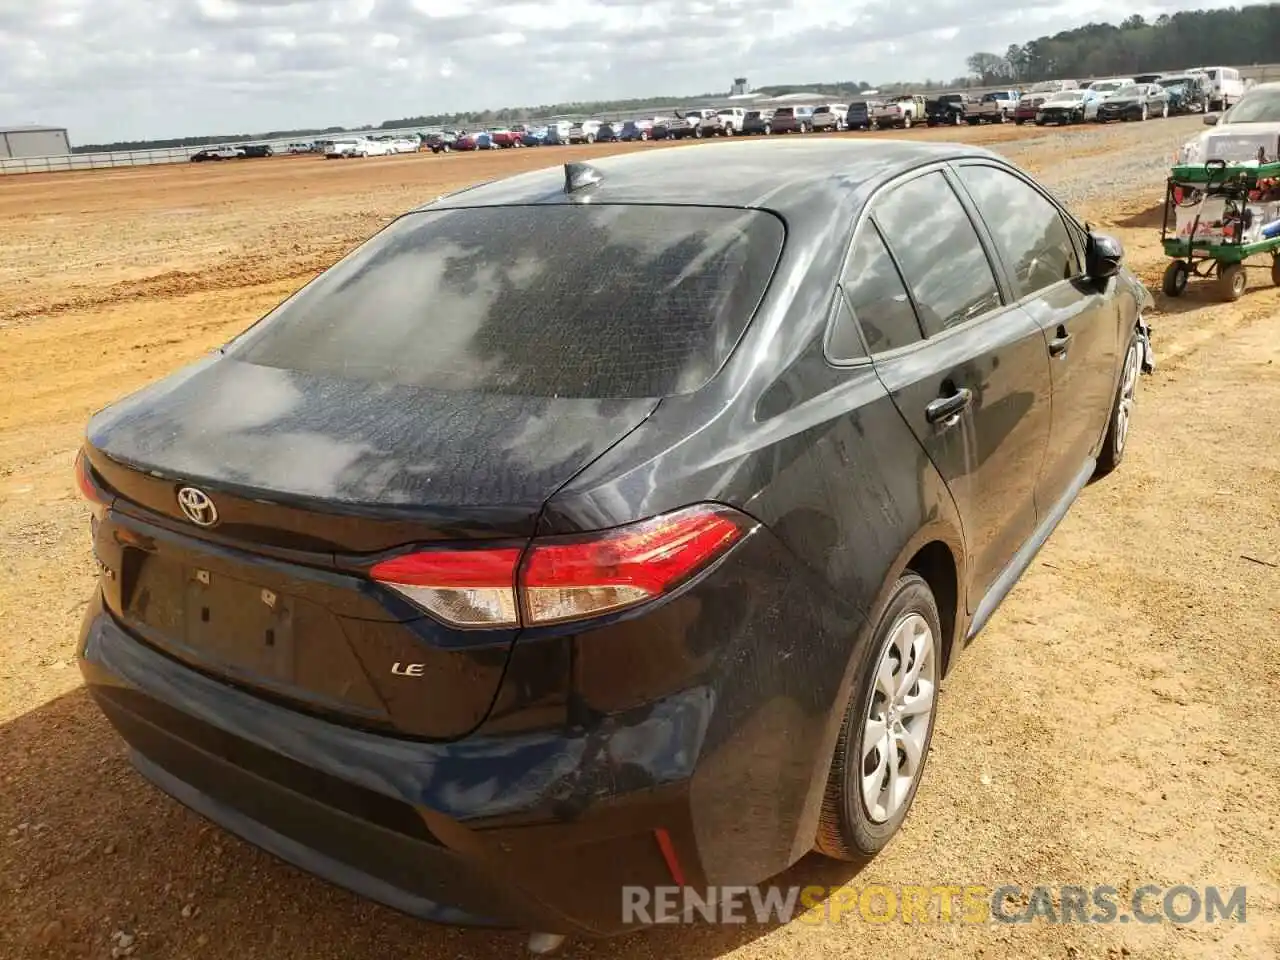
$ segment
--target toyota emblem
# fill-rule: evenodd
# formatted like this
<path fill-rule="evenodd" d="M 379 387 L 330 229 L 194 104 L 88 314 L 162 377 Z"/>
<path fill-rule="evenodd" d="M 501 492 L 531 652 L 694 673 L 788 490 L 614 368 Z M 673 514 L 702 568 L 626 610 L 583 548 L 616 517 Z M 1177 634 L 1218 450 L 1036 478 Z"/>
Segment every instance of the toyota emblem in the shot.
<path fill-rule="evenodd" d="M 193 523 L 202 527 L 210 527 L 218 523 L 218 512 L 211 498 L 204 492 L 196 488 L 188 486 L 179 489 L 177 493 L 178 504 L 184 515 Z"/>

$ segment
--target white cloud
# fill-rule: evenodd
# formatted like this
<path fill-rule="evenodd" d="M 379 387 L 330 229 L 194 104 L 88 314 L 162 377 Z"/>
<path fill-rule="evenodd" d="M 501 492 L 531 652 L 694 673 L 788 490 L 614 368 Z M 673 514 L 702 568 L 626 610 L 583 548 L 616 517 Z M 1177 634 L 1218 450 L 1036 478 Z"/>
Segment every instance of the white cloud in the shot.
<path fill-rule="evenodd" d="M 755 84 L 841 80 L 887 81 L 953 77 L 962 73 L 966 56 L 978 49 L 995 50 L 1094 19 L 1116 22 L 1133 12 L 1156 16 L 1159 3 L 1039 0 L 1013 7 L 962 0 L 800 0 L 310 0 L 42 0 L 0 7 L 0 121 L 64 124 L 77 143 L 369 122 L 430 113 L 599 98 L 693 94 L 727 89 L 732 77 L 746 75 Z M 1197 6 L 1227 6 L 1230 0 L 1210 0 Z"/>

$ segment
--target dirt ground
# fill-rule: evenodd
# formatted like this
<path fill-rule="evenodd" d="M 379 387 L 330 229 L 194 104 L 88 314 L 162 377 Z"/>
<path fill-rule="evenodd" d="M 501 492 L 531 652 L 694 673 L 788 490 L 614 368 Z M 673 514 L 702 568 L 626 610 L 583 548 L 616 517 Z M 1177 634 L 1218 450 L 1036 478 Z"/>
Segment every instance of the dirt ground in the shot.
<path fill-rule="evenodd" d="M 1280 297 L 1263 269 L 1242 301 L 1226 306 L 1195 286 L 1181 301 L 1158 300 L 1152 319 L 1159 371 L 1143 380 L 1126 463 L 1116 475 L 1087 489 L 1019 586 L 945 684 L 930 770 L 903 834 L 859 875 L 808 858 L 782 879 L 788 883 L 978 884 L 1247 885 L 1247 923 L 976 926 L 869 924 L 856 917 L 820 926 L 665 928 L 603 944 L 570 944 L 567 956 L 596 958 L 849 957 L 1274 957 L 1280 954 L 1280 649 Z M 334 889 L 228 836 L 142 782 L 81 687 L 72 656 L 79 620 L 93 585 L 85 509 L 76 498 L 70 466 L 90 413 L 225 341 L 396 213 L 468 182 L 628 147 L 595 147 L 436 157 L 429 154 L 330 164 L 316 157 L 0 178 L 0 953 L 4 957 L 101 957 L 190 958 L 386 960 L 519 956 L 516 934 L 432 928 Z M 1013 126 L 909 133 L 987 142 L 1052 180 L 1078 164 L 1108 164 L 1113 134 L 1090 130 L 1064 139 Z M 1088 216 L 1123 239 L 1131 263 L 1154 289 L 1163 266 L 1157 233 L 1162 185 L 1158 177 L 1089 203 Z M 1124 134 L 1162 151 L 1176 120 Z"/>

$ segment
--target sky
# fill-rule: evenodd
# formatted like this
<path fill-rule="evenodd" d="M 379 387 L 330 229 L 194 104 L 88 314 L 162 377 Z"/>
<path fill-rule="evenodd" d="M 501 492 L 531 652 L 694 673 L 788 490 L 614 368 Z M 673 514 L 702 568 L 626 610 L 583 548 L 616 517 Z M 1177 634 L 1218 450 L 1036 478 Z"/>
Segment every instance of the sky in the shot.
<path fill-rule="evenodd" d="M 980 0 L 535 0 L 82 0 L 0 0 L 0 126 L 36 123 L 67 127 L 72 144 L 361 124 L 417 115 L 582 100 L 727 91 L 733 77 L 746 76 L 753 85 L 859 80 L 875 83 L 951 78 L 965 74 L 965 57 L 979 49 L 1000 53 L 1010 45 L 1093 21 L 1118 22 L 1135 11 L 1151 19 L 1162 12 L 1230 5 L 1230 0 L 1153 4 L 1141 0 L 1028 0 L 1012 5 Z"/>

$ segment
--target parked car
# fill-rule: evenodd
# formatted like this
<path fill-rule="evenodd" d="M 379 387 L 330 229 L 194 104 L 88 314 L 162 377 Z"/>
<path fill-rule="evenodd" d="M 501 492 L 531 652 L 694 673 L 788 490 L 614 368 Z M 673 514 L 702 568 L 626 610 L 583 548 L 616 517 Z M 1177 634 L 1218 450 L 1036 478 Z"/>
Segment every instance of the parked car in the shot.
<path fill-rule="evenodd" d="M 520 145 L 526 147 L 532 147 L 541 146 L 546 144 L 549 131 L 547 126 L 527 127 L 520 136 Z"/>
<path fill-rule="evenodd" d="M 1169 100 L 1170 113 L 1181 114 L 1200 112 L 1207 112 L 1210 96 L 1207 78 L 1202 74 L 1193 74 L 1186 73 L 1163 77 L 1158 83 L 1166 90 Z"/>
<path fill-rule="evenodd" d="M 695 131 L 695 137 L 720 136 L 733 136 L 742 130 L 745 114 L 744 108 L 738 107 L 725 107 L 716 110 L 708 116 L 703 117 Z"/>
<path fill-rule="evenodd" d="M 994 104 L 998 116 L 993 117 L 984 115 L 983 119 L 992 120 L 1003 122 L 1012 119 L 1021 95 L 1018 90 L 1001 90 L 985 93 L 981 99 L 985 110 L 990 112 L 990 105 Z"/>
<path fill-rule="evenodd" d="M 638 120 L 629 120 L 622 123 L 619 135 L 620 140 L 629 142 L 638 141 L 647 141 L 651 139 L 654 123 L 652 119 L 640 119 Z"/>
<path fill-rule="evenodd" d="M 1165 89 L 1156 83 L 1137 83 L 1120 88 L 1100 103 L 1097 113 L 1097 121 L 1102 122 L 1131 120 L 1144 121 L 1153 116 L 1164 117 L 1169 116 L 1169 98 Z"/>
<path fill-rule="evenodd" d="M 808 133 L 812 128 L 812 121 L 813 107 L 808 105 L 793 105 L 776 108 L 770 122 L 771 133 Z"/>
<path fill-rule="evenodd" d="M 1095 93 L 1099 101 L 1104 100 L 1123 87 L 1131 86 L 1134 82 L 1132 78 L 1111 78 L 1096 80 L 1089 84 L 1088 89 Z"/>
<path fill-rule="evenodd" d="M 361 138 L 346 138 L 331 141 L 325 145 L 324 156 L 326 160 L 367 157 L 369 153 L 368 141 Z"/>
<path fill-rule="evenodd" d="M 242 144 L 235 148 L 246 158 L 264 158 L 274 156 L 274 148 L 269 144 Z"/>
<path fill-rule="evenodd" d="M 767 135 L 772 133 L 771 121 L 773 116 L 773 111 L 769 109 L 755 109 L 744 112 L 742 133 L 748 135 L 762 134 Z"/>
<path fill-rule="evenodd" d="M 1214 129 L 1205 131 L 1181 147 L 1176 157 L 1181 164 L 1203 163 L 1211 159 L 1221 159 L 1229 162 L 1255 159 L 1260 148 L 1273 157 L 1280 138 L 1280 82 L 1258 83 L 1246 92 L 1232 109 L 1223 113 L 1210 113 L 1203 116 L 1204 123 Z"/>
<path fill-rule="evenodd" d="M 585 120 L 571 124 L 569 135 L 569 142 L 573 144 L 582 143 L 592 144 L 596 142 L 601 124 L 600 120 Z"/>
<path fill-rule="evenodd" d="M 241 158 L 245 156 L 244 151 L 240 148 L 229 146 L 203 148 L 190 156 L 190 162 L 218 161 Z"/>
<path fill-rule="evenodd" d="M 994 153 L 965 145 L 787 138 L 712 145 L 696 164 L 682 151 L 654 150 L 534 172 L 441 198 L 397 219 L 219 350 L 107 407 L 89 420 L 74 473 L 90 509 L 96 579 L 75 653 L 89 695 L 123 739 L 139 774 L 222 828 L 304 869 L 421 918 L 603 936 L 628 930 L 623 888 L 760 884 L 816 848 L 836 860 L 866 860 L 900 830 L 924 776 L 943 683 L 1089 482 L 1123 463 L 1148 342 L 1143 312 L 1151 297 L 1125 266 L 1119 242 L 1087 229 L 1036 182 Z M 116 776 L 86 779 L 78 789 L 107 794 L 141 788 Z M 247 910 L 259 892 L 233 885 L 222 892 Z M 952 729 L 947 762 L 962 760 L 964 730 Z"/>
<path fill-rule="evenodd" d="M 925 119 L 928 126 L 951 125 L 959 125 L 965 123 L 973 113 L 976 117 L 980 102 L 979 98 L 963 93 L 947 93 L 925 101 Z"/>
<path fill-rule="evenodd" d="M 698 108 L 677 113 L 675 120 L 668 128 L 667 137 L 671 139 L 682 139 L 688 137 L 703 137 L 702 123 L 708 119 L 715 116 L 716 111 L 710 108 Z"/>
<path fill-rule="evenodd" d="M 1012 116 L 1016 124 L 1022 125 L 1028 122 L 1034 122 L 1043 103 L 1053 94 L 1045 92 L 1029 93 L 1023 94 Z"/>
<path fill-rule="evenodd" d="M 832 103 L 822 104 L 814 107 L 811 123 L 812 131 L 817 132 L 823 131 L 836 132 L 845 130 L 848 108 L 847 104 Z"/>
<path fill-rule="evenodd" d="M 1095 120 L 1101 101 L 1097 93 L 1089 89 L 1064 91 L 1050 96 L 1041 105 L 1034 121 L 1037 126 L 1081 123 Z"/>
<path fill-rule="evenodd" d="M 570 143 L 570 136 L 573 125 L 570 121 L 561 120 L 550 122 L 547 126 L 547 135 L 545 141 L 546 145 L 562 145 Z"/>
<path fill-rule="evenodd" d="M 1203 73 L 1207 79 L 1209 88 L 1209 110 L 1217 111 L 1230 109 L 1232 105 L 1240 101 L 1245 93 L 1245 85 L 1240 76 L 1239 69 L 1232 67 L 1216 66 L 1197 68 L 1197 71 Z"/>
<path fill-rule="evenodd" d="M 620 141 L 623 128 L 623 121 L 612 120 L 603 122 L 597 134 L 597 140 L 600 142 L 616 142 Z"/>
<path fill-rule="evenodd" d="M 459 134 L 455 131 L 444 131 L 427 135 L 426 144 L 433 153 L 447 153 L 455 149 Z"/>
<path fill-rule="evenodd" d="M 313 143 L 290 143 L 287 148 L 287 154 L 294 155 L 306 154 L 316 152 L 316 145 Z"/>
<path fill-rule="evenodd" d="M 482 150 L 497 149 L 492 139 L 490 132 L 486 131 L 472 133 L 464 132 L 456 139 L 454 146 L 455 150 L 468 152 Z"/>
<path fill-rule="evenodd" d="M 925 120 L 925 102 L 923 97 L 909 94 L 892 97 L 875 111 L 874 118 L 877 129 L 899 128 L 908 129 L 916 123 Z"/>
<path fill-rule="evenodd" d="M 873 126 L 875 110 L 883 104 L 877 100 L 861 100 L 850 103 L 846 116 L 846 125 L 847 129 L 868 130 Z"/>
<path fill-rule="evenodd" d="M 513 128 L 498 128 L 490 131 L 493 147 L 507 149 L 523 146 L 521 140 L 524 129 L 522 125 L 519 129 Z"/>

